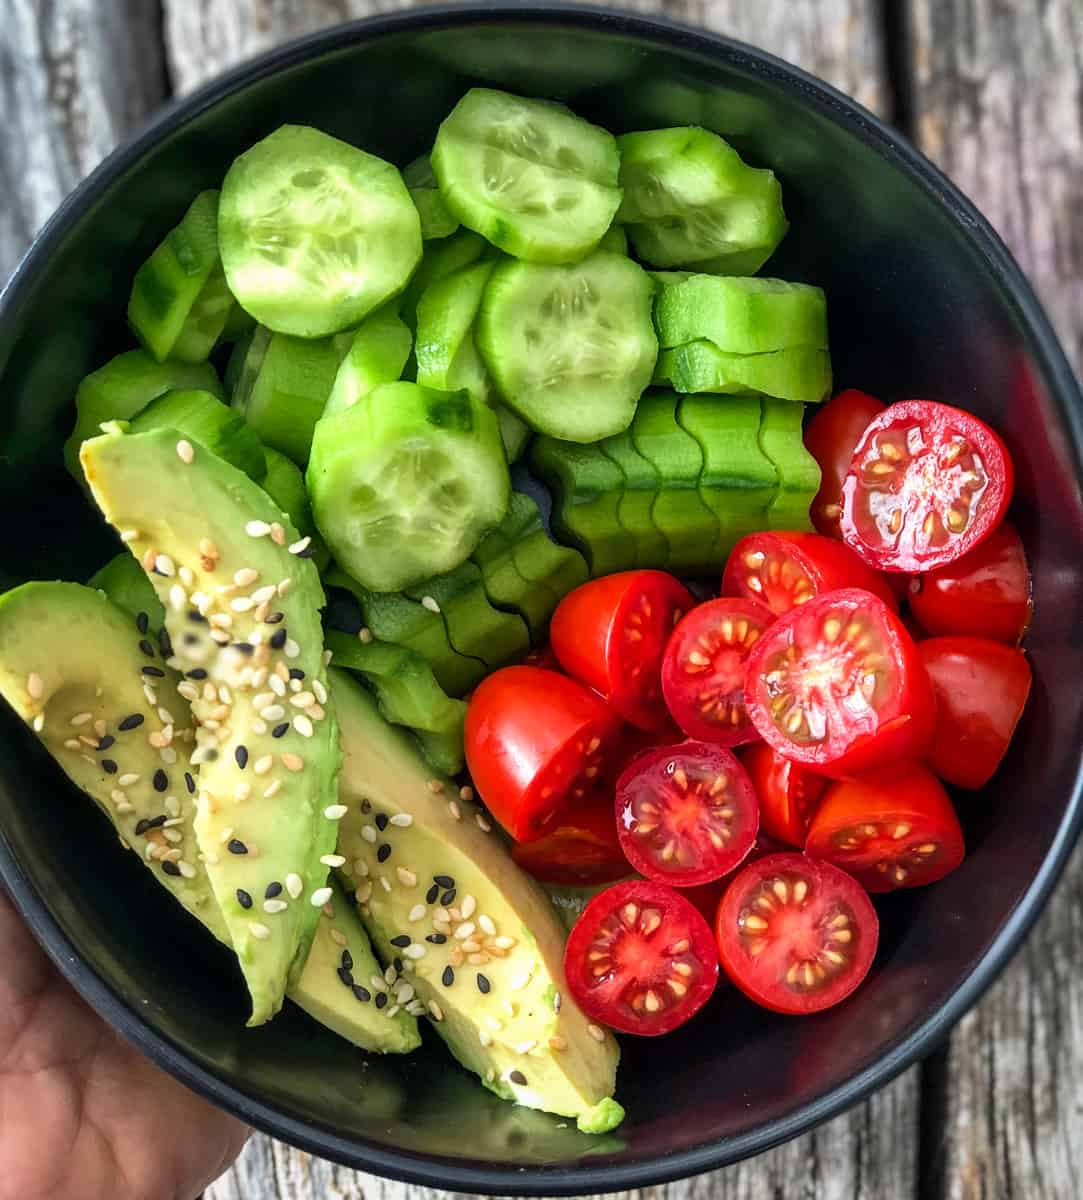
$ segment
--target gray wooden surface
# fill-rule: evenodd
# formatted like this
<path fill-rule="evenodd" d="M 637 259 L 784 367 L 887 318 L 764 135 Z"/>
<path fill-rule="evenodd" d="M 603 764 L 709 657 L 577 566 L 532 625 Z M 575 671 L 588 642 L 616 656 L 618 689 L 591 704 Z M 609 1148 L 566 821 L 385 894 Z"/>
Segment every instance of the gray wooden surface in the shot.
<path fill-rule="evenodd" d="M 1077 368 L 1083 365 L 1083 48 L 1082 0 L 635 0 L 631 7 L 655 10 L 754 42 L 812 70 L 902 125 L 966 190 L 998 227 L 1042 294 Z M 1072 1200 L 1083 1195 L 1083 998 L 1078 965 L 1083 959 L 1083 856 L 1080 852 L 1024 951 L 983 1003 L 959 1026 L 945 1049 L 869 1101 L 804 1138 L 740 1166 L 652 1191 L 651 1200 L 793 1200 Z M 408 5 L 409 0 L 83 0 L 0 0 L 0 279 L 13 267 L 33 233 L 72 185 L 120 138 L 172 92 L 186 91 L 228 65 L 293 35 L 351 17 Z M 207 1200 L 438 1200 L 438 1196 L 335 1167 L 258 1136 L 233 1169 L 208 1191 Z"/>

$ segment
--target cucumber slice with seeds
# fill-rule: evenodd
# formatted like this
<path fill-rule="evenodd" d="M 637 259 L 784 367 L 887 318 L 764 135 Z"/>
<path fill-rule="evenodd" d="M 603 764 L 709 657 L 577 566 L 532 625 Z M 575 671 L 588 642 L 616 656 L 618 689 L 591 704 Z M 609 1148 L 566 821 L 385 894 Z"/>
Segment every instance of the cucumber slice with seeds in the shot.
<path fill-rule="evenodd" d="M 419 216 L 400 174 L 393 165 L 310 127 L 285 125 L 235 160 L 223 182 L 219 211 L 219 241 L 222 260 L 232 292 L 247 311 L 272 330 L 300 337 L 323 337 L 354 325 L 405 287 L 421 256 L 422 243 Z"/>
<path fill-rule="evenodd" d="M 328 416 L 352 407 L 378 386 L 399 380 L 411 353 L 413 339 L 409 329 L 390 304 L 372 314 L 358 328 L 337 372 L 322 414 Z"/>
<path fill-rule="evenodd" d="M 459 228 L 460 222 L 450 211 L 440 193 L 429 155 L 422 155 L 404 169 L 403 176 L 420 218 L 422 238 L 426 240 L 438 240 L 449 236 Z"/>
<path fill-rule="evenodd" d="M 644 270 L 627 258 L 601 251 L 572 266 L 546 266 L 507 260 L 496 265 L 485 291 L 478 322 L 478 345 L 506 403 L 533 429 L 570 442 L 589 443 L 622 430 L 630 424 L 640 395 L 650 381 L 658 350 L 651 314 L 655 286 Z"/>
<path fill-rule="evenodd" d="M 526 260 L 549 263 L 572 263 L 590 253 L 608 229 L 620 203 L 617 141 L 608 132 L 581 119 L 562 106 L 477 87 L 466 94 L 439 129 L 431 160 L 446 205 L 460 221 L 506 252 Z"/>

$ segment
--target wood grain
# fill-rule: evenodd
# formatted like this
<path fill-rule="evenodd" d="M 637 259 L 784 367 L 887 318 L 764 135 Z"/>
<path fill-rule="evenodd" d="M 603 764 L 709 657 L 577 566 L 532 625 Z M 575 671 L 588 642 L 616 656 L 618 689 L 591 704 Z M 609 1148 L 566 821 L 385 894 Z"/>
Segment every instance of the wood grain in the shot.
<path fill-rule="evenodd" d="M 1083 73 L 1083 9 L 1077 0 L 951 0 L 912 0 L 910 29 L 914 113 L 918 143 L 958 182 L 996 226 L 1042 297 L 1077 372 L 1083 369 L 1083 115 L 1079 102 Z M 1083 1140 L 1079 1136 L 1083 1091 L 1083 999 L 1078 972 L 1083 956 L 1083 851 L 1079 851 L 1024 951 L 982 1004 L 960 1024 L 937 1071 L 941 1081 L 939 1111 L 925 1123 L 935 1168 L 931 1193 L 952 1200 L 1059 1200 L 1083 1193 Z"/>

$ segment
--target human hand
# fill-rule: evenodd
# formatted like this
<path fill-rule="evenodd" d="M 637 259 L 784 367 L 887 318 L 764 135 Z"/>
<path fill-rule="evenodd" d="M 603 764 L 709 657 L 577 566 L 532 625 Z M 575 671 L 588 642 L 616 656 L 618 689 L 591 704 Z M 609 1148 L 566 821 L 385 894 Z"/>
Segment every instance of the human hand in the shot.
<path fill-rule="evenodd" d="M 0 889 L 0 1200 L 192 1200 L 236 1158 L 250 1132 L 240 1122 L 208 1104 L 155 1066 L 105 1024 L 54 969 Z"/>

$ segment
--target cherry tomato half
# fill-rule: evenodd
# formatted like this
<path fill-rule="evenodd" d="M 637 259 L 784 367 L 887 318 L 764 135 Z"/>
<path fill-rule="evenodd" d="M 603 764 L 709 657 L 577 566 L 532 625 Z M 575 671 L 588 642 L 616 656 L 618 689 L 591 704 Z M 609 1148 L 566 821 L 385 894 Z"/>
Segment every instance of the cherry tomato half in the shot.
<path fill-rule="evenodd" d="M 842 508 L 842 486 L 856 447 L 868 425 L 885 407 L 879 400 L 857 389 L 849 389 L 840 393 L 818 409 L 804 430 L 804 444 L 821 469 L 821 486 L 810 508 L 812 522 L 820 533 L 835 538 L 841 538 L 839 524 Z"/>
<path fill-rule="evenodd" d="M 1010 743 L 1028 697 L 1031 684 L 1031 670 L 1022 651 L 988 639 L 959 636 L 931 638 L 920 643 L 919 651 L 929 674 L 937 700 L 936 728 L 928 758 L 929 766 L 943 780 L 968 789 L 980 789 L 996 771 Z"/>
<path fill-rule="evenodd" d="M 831 862 L 853 876 L 871 893 L 929 884 L 944 877 L 962 862 L 965 851 L 963 834 L 949 797 L 940 783 L 926 767 L 916 764 L 832 785 L 825 793 L 810 828 L 805 850 L 808 855 Z"/>
<path fill-rule="evenodd" d="M 1014 473 L 1011 457 L 1000 437 L 974 414 L 933 401 L 911 400 L 892 405 L 870 423 L 856 449 L 843 486 L 843 510 L 840 526 L 844 541 L 871 566 L 885 571 L 922 572 L 956 560 L 980 543 L 997 527 L 1012 497 Z"/>
<path fill-rule="evenodd" d="M 632 570 L 592 580 L 573 590 L 561 601 L 553 615 L 550 627 L 551 645 L 565 671 L 606 697 L 611 708 L 623 719 L 646 730 L 658 729 L 669 719 L 661 696 L 660 669 L 665 646 L 676 623 L 695 603 L 687 589 L 670 574 L 654 570 Z"/>
<path fill-rule="evenodd" d="M 824 778 L 783 757 L 763 741 L 745 748 L 740 757 L 756 792 L 759 802 L 761 836 L 765 833 L 787 846 L 804 847 L 809 825 L 823 791 L 827 785 Z"/>
<path fill-rule="evenodd" d="M 1021 640 L 1031 615 L 1031 583 L 1023 545 L 1014 527 L 1006 520 L 982 543 L 954 562 L 913 578 L 910 582 L 909 602 L 912 612 L 929 634 L 961 634 L 992 639 L 1015 645 Z"/>
<path fill-rule="evenodd" d="M 533 877 L 543 882 L 568 886 L 590 886 L 614 882 L 627 876 L 631 870 L 618 840 L 612 792 L 599 789 L 570 805 L 539 839 L 512 845 L 511 856 L 517 865 Z"/>
<path fill-rule="evenodd" d="M 770 855 L 745 866 L 729 885 L 719 907 L 715 932 L 723 972 L 751 999 L 776 1012 L 798 1015 L 821 1011 L 848 997 L 867 975 L 877 949 L 879 920 L 868 898 L 857 882 L 843 871 L 795 852 Z"/>
<path fill-rule="evenodd" d="M 897 607 L 896 596 L 884 577 L 871 568 L 842 542 L 819 534 L 799 531 L 785 532 L 765 531 L 746 536 L 737 543 L 730 555 L 723 574 L 722 589 L 724 595 L 745 596 L 765 604 L 776 615 L 781 615 L 827 591 L 856 587 L 872 592 L 893 608 Z"/>
<path fill-rule="evenodd" d="M 592 899 L 572 929 L 565 951 L 565 973 L 569 988 L 584 1013 L 593 1020 L 623 1032 L 645 1036 L 663 1035 L 690 1019 L 707 1002 L 718 980 L 718 961 L 709 926 L 697 910 L 674 889 L 645 880 L 631 880 L 611 887 Z"/>
<path fill-rule="evenodd" d="M 898 617 L 880 598 L 860 589 L 844 589 L 815 598 L 776 621 L 759 640 L 749 659 L 745 698 L 751 720 L 765 741 L 782 755 L 822 774 L 840 778 L 894 763 L 923 757 L 931 740 L 935 710 L 932 689 L 914 643 Z"/>
<path fill-rule="evenodd" d="M 672 634 L 663 659 L 661 674 L 662 689 L 669 712 L 686 735 L 730 747 L 759 737 L 748 719 L 744 702 L 746 664 L 751 648 L 774 619 L 772 613 L 757 602 L 734 597 L 726 597 L 701 603 L 684 616 Z"/>
<path fill-rule="evenodd" d="M 623 772 L 616 787 L 616 811 L 618 835 L 629 863 L 643 875 L 678 887 L 692 886 L 719 878 L 735 868 L 751 851 L 758 829 L 758 808 L 755 793 L 744 769 L 730 751 L 711 743 L 688 741 L 678 745 L 649 750 L 636 757 Z"/>
<path fill-rule="evenodd" d="M 534 667 L 514 666 L 495 671 L 478 685 L 469 702 L 464 726 L 466 760 L 474 785 L 492 814 L 514 838 L 525 842 L 542 836 L 564 806 L 584 797 L 619 726 L 603 702 L 580 684 L 558 673 Z"/>

